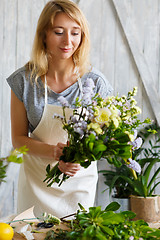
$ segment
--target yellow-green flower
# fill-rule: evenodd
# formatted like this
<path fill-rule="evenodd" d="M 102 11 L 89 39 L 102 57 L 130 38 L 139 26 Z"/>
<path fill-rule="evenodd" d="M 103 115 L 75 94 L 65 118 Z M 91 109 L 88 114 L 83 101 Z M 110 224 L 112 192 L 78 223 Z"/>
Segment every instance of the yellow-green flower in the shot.
<path fill-rule="evenodd" d="M 91 123 L 87 126 L 88 130 L 93 129 L 98 135 L 102 133 L 102 130 L 99 124 L 97 123 Z"/>
<path fill-rule="evenodd" d="M 94 116 L 98 116 L 99 114 L 99 107 L 95 107 L 94 110 Z"/>
<path fill-rule="evenodd" d="M 119 119 L 115 117 L 112 119 L 115 129 L 116 128 L 118 128 L 119 124 Z"/>
<path fill-rule="evenodd" d="M 100 124 L 106 124 L 107 125 L 110 121 L 111 111 L 107 108 L 102 108 L 100 109 L 99 110 L 99 114 L 95 119 L 96 122 Z"/>
<path fill-rule="evenodd" d="M 130 141 L 133 142 L 135 138 L 134 135 L 127 131 L 124 132 L 129 136 Z"/>
<path fill-rule="evenodd" d="M 137 103 L 135 99 L 131 96 L 130 101 L 133 107 L 134 106 L 137 104 Z"/>
<path fill-rule="evenodd" d="M 141 114 L 141 108 L 137 106 L 134 106 L 132 109 L 133 116 L 134 115 L 136 115 Z"/>

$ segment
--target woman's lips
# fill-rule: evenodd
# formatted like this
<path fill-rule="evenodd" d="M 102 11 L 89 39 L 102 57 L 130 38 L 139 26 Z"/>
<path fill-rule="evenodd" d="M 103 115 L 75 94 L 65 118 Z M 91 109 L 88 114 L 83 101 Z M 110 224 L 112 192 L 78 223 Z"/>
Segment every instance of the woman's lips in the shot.
<path fill-rule="evenodd" d="M 67 52 L 71 51 L 71 48 L 59 48 L 62 50 L 60 51 Z"/>

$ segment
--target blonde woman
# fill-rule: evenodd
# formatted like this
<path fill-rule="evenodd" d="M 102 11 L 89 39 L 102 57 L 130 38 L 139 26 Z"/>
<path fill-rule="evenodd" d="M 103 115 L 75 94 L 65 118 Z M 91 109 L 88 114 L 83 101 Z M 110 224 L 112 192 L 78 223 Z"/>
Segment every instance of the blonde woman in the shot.
<path fill-rule="evenodd" d="M 67 139 L 66 133 L 62 128 L 62 124 L 56 119 L 51 118 L 54 113 L 62 114 L 62 108 L 57 99 L 61 96 L 65 97 L 72 107 L 77 97 L 81 98 L 83 86 L 85 81 L 88 77 L 93 79 L 96 86 L 94 91 L 100 93 L 102 97 L 105 97 L 111 92 L 112 88 L 109 83 L 99 71 L 91 67 L 89 60 L 90 40 L 87 22 L 83 14 L 76 4 L 71 1 L 65 0 L 52 0 L 47 3 L 42 12 L 39 18 L 34 42 L 32 52 L 31 59 L 26 65 L 19 69 L 10 76 L 7 81 L 11 88 L 11 115 L 12 143 L 15 148 L 26 145 L 29 150 L 21 167 L 19 176 L 18 195 L 18 212 L 21 212 L 35 205 L 35 215 L 40 214 L 45 211 L 59 217 L 73 213 L 78 209 L 78 201 L 86 208 L 93 206 L 95 197 L 97 178 L 97 168 L 96 163 L 91 164 L 86 170 L 78 164 L 68 163 L 59 160 Z M 45 178 L 45 169 L 48 163 L 54 165 L 59 161 L 59 169 L 66 174 L 73 177 L 70 178 L 59 187 L 54 183 L 49 189 L 43 181 Z M 69 109 L 68 114 L 69 115 L 73 109 Z"/>

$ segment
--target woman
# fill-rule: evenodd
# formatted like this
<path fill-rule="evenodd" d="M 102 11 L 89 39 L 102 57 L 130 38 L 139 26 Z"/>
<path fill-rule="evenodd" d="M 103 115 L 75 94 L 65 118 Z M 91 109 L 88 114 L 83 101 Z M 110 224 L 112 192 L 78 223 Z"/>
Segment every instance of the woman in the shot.
<path fill-rule="evenodd" d="M 87 22 L 82 12 L 73 2 L 66 0 L 52 0 L 47 3 L 42 12 L 39 19 L 32 51 L 31 60 L 23 67 L 14 72 L 7 80 L 11 88 L 11 117 L 12 141 L 15 148 L 26 145 L 29 151 L 25 158 L 20 170 L 18 192 L 18 212 L 23 211 L 30 207 L 35 206 L 35 215 L 40 214 L 45 211 L 59 217 L 75 212 L 78 208 L 78 201 L 86 208 L 93 206 L 96 189 L 97 177 L 97 170 L 96 163 L 91 164 L 87 169 L 82 168 L 79 164 L 65 163 L 59 159 L 67 140 L 66 134 L 62 128 L 62 124 L 57 120 L 52 118 L 53 114 L 62 112 L 62 108 L 57 99 L 60 95 L 67 99 L 72 107 L 77 97 L 81 98 L 82 94 L 83 84 L 88 77 L 92 78 L 96 84 L 95 92 L 99 92 L 102 97 L 106 97 L 112 90 L 110 85 L 103 75 L 98 71 L 90 67 L 89 60 L 89 49 L 90 43 Z M 66 174 L 73 177 L 70 178 L 59 187 L 54 183 L 49 189 L 43 181 L 45 178 L 45 169 L 48 163 L 54 165 L 59 161 L 59 169 Z M 69 109 L 68 115 L 73 110 Z"/>

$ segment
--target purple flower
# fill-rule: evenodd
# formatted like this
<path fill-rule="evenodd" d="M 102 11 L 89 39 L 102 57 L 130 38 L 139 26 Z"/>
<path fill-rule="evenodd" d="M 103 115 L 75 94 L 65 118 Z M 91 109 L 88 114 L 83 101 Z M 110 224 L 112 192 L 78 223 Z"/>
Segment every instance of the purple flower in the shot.
<path fill-rule="evenodd" d="M 95 86 L 94 82 L 92 78 L 87 78 L 87 80 L 85 82 L 84 86 L 89 87 L 91 89 L 93 89 Z"/>
<path fill-rule="evenodd" d="M 85 132 L 81 129 L 83 128 L 77 127 L 79 128 L 74 128 L 74 131 L 80 134 L 81 137 L 83 137 L 84 133 Z"/>
<path fill-rule="evenodd" d="M 130 236 L 129 239 L 130 240 L 134 240 L 134 236 Z"/>
<path fill-rule="evenodd" d="M 53 114 L 53 119 L 58 119 L 63 120 L 64 118 L 64 117 L 56 113 Z"/>
<path fill-rule="evenodd" d="M 92 97 L 94 96 L 94 92 L 93 89 L 95 86 L 93 80 L 91 78 L 87 78 L 87 80 L 85 82 L 83 89 L 83 94 L 82 101 L 84 105 L 88 105 L 92 103 Z"/>
<path fill-rule="evenodd" d="M 59 103 L 60 102 L 62 106 L 67 107 L 69 107 L 69 104 L 67 100 L 62 96 L 58 97 L 58 99 Z"/>
<path fill-rule="evenodd" d="M 130 162 L 129 166 L 127 163 L 127 167 L 131 168 L 132 169 L 138 173 L 140 174 L 141 172 L 141 167 L 137 161 L 136 163 L 136 161 L 131 159 L 130 157 L 128 160 Z"/>

